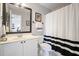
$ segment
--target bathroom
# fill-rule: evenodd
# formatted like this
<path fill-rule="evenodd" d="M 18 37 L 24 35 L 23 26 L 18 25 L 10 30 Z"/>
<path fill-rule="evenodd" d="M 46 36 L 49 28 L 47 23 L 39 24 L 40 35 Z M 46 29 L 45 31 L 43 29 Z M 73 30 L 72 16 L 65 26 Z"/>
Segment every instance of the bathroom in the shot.
<path fill-rule="evenodd" d="M 0 56 L 79 56 L 79 26 L 78 27 L 79 23 L 79 11 L 78 13 L 79 7 L 79 3 L 0 3 Z"/>

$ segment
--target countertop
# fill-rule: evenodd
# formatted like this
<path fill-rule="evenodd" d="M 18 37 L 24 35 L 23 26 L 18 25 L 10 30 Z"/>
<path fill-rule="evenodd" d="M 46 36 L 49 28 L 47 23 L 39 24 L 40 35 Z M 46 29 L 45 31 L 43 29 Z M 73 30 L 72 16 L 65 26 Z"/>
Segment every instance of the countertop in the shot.
<path fill-rule="evenodd" d="M 6 38 L 8 39 L 5 41 L 0 41 L 0 44 L 4 44 L 9 43 L 20 41 L 32 39 L 36 39 L 42 36 L 35 36 L 30 33 L 26 34 L 13 34 L 9 35 L 11 34 L 7 35 L 6 35 L 5 39 Z"/>

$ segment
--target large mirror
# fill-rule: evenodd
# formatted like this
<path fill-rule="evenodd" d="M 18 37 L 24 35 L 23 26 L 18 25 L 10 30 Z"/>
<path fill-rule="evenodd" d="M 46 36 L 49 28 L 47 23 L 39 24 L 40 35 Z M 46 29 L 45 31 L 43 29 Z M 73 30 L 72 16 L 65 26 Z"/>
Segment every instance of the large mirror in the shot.
<path fill-rule="evenodd" d="M 7 3 L 5 4 L 6 6 L 6 16 L 7 14 L 6 19 L 6 33 L 20 33 L 31 32 L 31 22 L 32 14 L 32 10 L 31 9 L 21 5 L 22 4 L 17 4 L 19 5 L 12 3 Z"/>

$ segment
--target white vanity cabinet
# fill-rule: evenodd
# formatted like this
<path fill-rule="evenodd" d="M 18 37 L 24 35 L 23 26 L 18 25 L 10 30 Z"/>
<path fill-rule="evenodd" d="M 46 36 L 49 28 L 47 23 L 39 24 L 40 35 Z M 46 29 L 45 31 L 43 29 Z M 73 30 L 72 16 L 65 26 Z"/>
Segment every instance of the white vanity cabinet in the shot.
<path fill-rule="evenodd" d="M 37 39 L 33 39 L 33 40 L 30 39 L 25 41 L 24 42 L 23 46 L 24 50 L 24 56 L 37 56 L 38 54 L 38 43 Z"/>
<path fill-rule="evenodd" d="M 23 54 L 23 50 L 22 52 L 23 48 L 22 43 L 20 42 L 14 42 L 12 43 L 4 44 L 3 49 L 4 47 L 4 56 L 21 56 Z"/>
<path fill-rule="evenodd" d="M 0 56 L 3 56 L 4 54 L 4 52 L 3 45 L 0 45 Z"/>
<path fill-rule="evenodd" d="M 16 42 L 12 42 L 0 45 L 0 56 L 37 56 L 38 54 L 38 40 L 36 39 L 27 39 L 25 40 Z"/>

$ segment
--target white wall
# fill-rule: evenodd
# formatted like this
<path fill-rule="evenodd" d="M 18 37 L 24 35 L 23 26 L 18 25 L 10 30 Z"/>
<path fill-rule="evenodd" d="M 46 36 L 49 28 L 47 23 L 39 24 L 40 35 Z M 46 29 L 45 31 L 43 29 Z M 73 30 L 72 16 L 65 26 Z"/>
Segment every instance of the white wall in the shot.
<path fill-rule="evenodd" d="M 1 15 L 2 17 L 2 11 L 1 13 L 2 9 L 2 6 L 1 8 L 2 4 L 0 2 L 0 38 L 2 34 L 2 19 Z"/>
<path fill-rule="evenodd" d="M 67 6 L 57 10 L 46 15 L 45 26 L 45 33 L 44 34 L 53 36 L 67 39 L 74 40 L 78 40 L 79 42 L 79 4 L 73 4 L 75 3 L 71 4 Z"/>
<path fill-rule="evenodd" d="M 45 19 L 45 14 L 49 13 L 51 11 L 46 8 L 40 5 L 33 3 L 26 3 L 26 7 L 28 7 L 32 9 L 32 21 L 34 21 L 35 23 L 32 22 L 32 33 L 35 35 L 42 35 L 43 33 L 43 31 L 40 32 L 36 30 L 35 24 L 36 23 L 35 19 L 35 12 L 37 12 L 41 14 L 42 14 L 42 22 L 45 23 L 44 21 Z M 43 30 L 44 28 L 44 23 L 43 25 Z"/>

